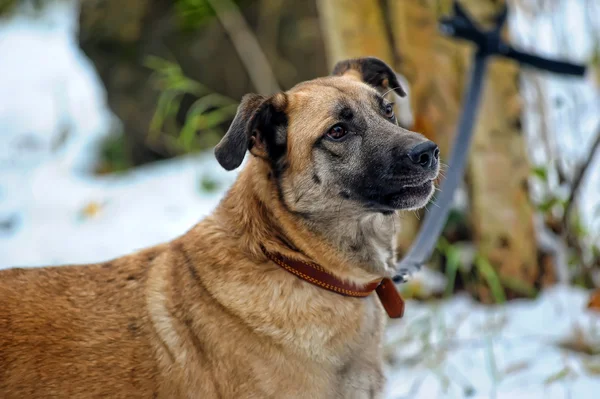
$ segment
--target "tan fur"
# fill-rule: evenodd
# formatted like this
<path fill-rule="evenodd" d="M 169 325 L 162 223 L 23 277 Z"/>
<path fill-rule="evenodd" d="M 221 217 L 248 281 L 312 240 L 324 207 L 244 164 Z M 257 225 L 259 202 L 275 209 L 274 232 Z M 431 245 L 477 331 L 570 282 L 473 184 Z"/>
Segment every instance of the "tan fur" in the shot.
<path fill-rule="evenodd" d="M 367 216 L 356 226 L 368 225 L 374 239 L 390 244 L 377 274 L 370 271 L 328 239 L 311 231 L 304 222 L 281 204 L 267 164 L 256 147 L 238 179 L 213 214 L 174 241 L 98 265 L 0 270 L 0 398 L 326 398 L 380 398 L 384 383 L 381 348 L 384 319 L 383 310 L 376 297 L 347 298 L 305 283 L 266 259 L 260 246 L 297 259 L 316 261 L 338 277 L 361 284 L 391 273 L 386 264 L 393 256 L 393 236 L 397 217 Z M 326 87 L 318 80 L 300 85 L 287 93 L 289 167 L 283 179 L 283 196 L 297 197 L 300 187 L 310 187 L 311 145 L 328 123 L 327 106 L 343 90 L 357 102 L 368 101 L 372 89 L 350 78 L 326 78 L 338 88 Z"/>

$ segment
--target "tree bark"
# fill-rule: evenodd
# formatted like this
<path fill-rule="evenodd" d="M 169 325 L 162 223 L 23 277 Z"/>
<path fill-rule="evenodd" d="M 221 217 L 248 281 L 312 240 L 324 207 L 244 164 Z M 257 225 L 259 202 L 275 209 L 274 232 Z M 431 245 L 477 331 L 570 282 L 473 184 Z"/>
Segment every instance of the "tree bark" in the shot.
<path fill-rule="evenodd" d="M 476 246 L 480 255 L 490 261 L 501 280 L 518 280 L 532 286 L 538 277 L 537 247 L 533 224 L 533 209 L 528 198 L 527 181 L 530 169 L 520 122 L 520 98 L 518 90 L 518 66 L 510 61 L 493 59 L 490 63 L 474 133 L 474 141 L 467 173 L 469 186 L 471 221 Z M 454 137 L 470 66 L 472 50 L 469 46 L 440 36 L 437 29 L 440 13 L 451 12 L 450 1 L 437 3 L 437 9 L 430 3 L 413 0 L 389 2 L 392 19 L 391 28 L 400 60 L 398 68 L 411 83 L 411 101 L 415 116 L 415 129 L 438 143 L 443 157 L 449 153 Z M 489 24 L 503 2 L 488 0 L 463 0 L 462 4 L 483 25 Z M 474 289 L 485 300 L 490 300 L 489 292 L 482 283 Z"/>
<path fill-rule="evenodd" d="M 410 99 L 415 121 L 412 129 L 423 134 L 438 144 L 442 155 L 442 162 L 447 156 L 454 136 L 460 110 L 467 60 L 469 49 L 466 45 L 445 38 L 439 35 L 437 27 L 439 15 L 434 9 L 431 3 L 413 0 L 389 1 L 390 26 L 398 61 L 396 68 L 410 81 Z M 411 218 L 403 226 L 399 239 L 399 247 L 407 250 L 418 228 L 418 219 Z"/>
<path fill-rule="evenodd" d="M 530 166 L 521 124 L 521 99 L 518 86 L 518 65 L 510 60 L 493 59 L 490 63 L 477 123 L 468 171 L 471 196 L 471 213 L 474 233 L 479 253 L 491 262 L 502 282 L 515 281 L 534 286 L 540 274 L 533 217 L 534 210 L 528 195 L 527 181 L 530 174 Z M 469 0 L 464 3 L 479 21 L 490 21 L 500 6 L 495 1 Z M 485 298 L 486 290 L 480 290 Z"/>
<path fill-rule="evenodd" d="M 380 6 L 380 2 L 372 0 L 317 0 L 326 50 L 328 55 L 328 61 L 331 68 L 338 61 L 349 58 L 364 56 L 375 56 L 392 65 L 393 60 L 393 54 L 391 45 L 387 39 L 384 16 L 383 11 Z"/>

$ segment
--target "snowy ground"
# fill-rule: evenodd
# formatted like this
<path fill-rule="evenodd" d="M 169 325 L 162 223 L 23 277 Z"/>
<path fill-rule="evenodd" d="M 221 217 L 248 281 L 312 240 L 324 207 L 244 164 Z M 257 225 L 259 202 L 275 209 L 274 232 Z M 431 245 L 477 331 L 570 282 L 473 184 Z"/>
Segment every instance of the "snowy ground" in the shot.
<path fill-rule="evenodd" d="M 210 154 L 168 161 L 141 168 L 121 176 L 93 177 L 87 174 L 97 140 L 105 134 L 110 124 L 103 93 L 95 73 L 75 44 L 75 9 L 69 2 L 48 8 L 43 17 L 31 21 L 31 17 L 22 17 L 0 24 L 0 166 L 0 268 L 103 261 L 180 235 L 214 208 L 236 174 L 222 171 Z M 573 342 L 592 350 L 600 348 L 600 317 L 585 311 L 587 292 L 564 286 L 545 291 L 536 301 L 513 302 L 498 308 L 479 306 L 461 295 L 446 301 L 422 303 L 409 302 L 404 320 L 391 322 L 387 332 L 388 386 L 387 398 L 596 398 L 600 396 L 600 358 L 565 349 L 560 343 Z M 593 124 L 596 94 L 584 85 L 580 101 L 586 101 L 591 120 L 582 126 L 578 134 L 588 137 Z M 219 182 L 215 191 L 205 192 L 200 182 L 207 179 Z M 598 186 L 587 184 L 588 195 L 597 197 Z M 519 33 L 525 38 L 535 34 L 535 26 Z M 565 139 L 563 147 L 573 144 Z"/>
<path fill-rule="evenodd" d="M 429 302 L 425 304 L 409 303 L 405 319 L 390 323 L 387 336 L 387 352 L 391 364 L 388 376 L 388 398 L 522 398 L 597 398 L 600 391 L 600 357 L 585 355 L 563 348 L 569 344 L 598 349 L 600 342 L 600 316 L 584 311 L 588 295 L 585 291 L 563 286 L 545 291 L 536 301 L 514 301 L 505 306 L 493 307 L 477 305 L 464 295 L 435 304 Z"/>

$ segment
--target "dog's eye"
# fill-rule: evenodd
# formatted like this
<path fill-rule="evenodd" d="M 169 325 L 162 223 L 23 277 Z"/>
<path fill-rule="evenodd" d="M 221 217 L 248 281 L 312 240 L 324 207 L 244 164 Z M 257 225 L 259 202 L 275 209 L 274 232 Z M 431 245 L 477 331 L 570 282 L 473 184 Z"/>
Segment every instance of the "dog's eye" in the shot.
<path fill-rule="evenodd" d="M 332 139 L 335 140 L 339 140 L 343 138 L 348 132 L 346 128 L 344 126 L 340 125 L 334 125 L 327 133 L 327 137 Z"/>
<path fill-rule="evenodd" d="M 388 103 L 390 104 L 386 104 L 385 109 L 385 114 L 386 118 L 393 120 L 395 116 L 394 115 L 394 110 L 393 103 Z"/>

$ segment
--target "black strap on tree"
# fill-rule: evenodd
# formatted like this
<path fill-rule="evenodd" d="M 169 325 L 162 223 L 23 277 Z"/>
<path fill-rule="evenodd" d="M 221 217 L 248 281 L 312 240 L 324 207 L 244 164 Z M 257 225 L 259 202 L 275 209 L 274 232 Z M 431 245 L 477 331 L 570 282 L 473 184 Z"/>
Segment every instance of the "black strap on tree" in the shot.
<path fill-rule="evenodd" d="M 501 31 L 508 14 L 506 6 L 496 18 L 496 26 L 488 31 L 483 31 L 465 11 L 459 3 L 454 1 L 454 16 L 440 20 L 440 30 L 445 35 L 473 42 L 476 46 L 468 91 L 460 119 L 454 145 L 451 152 L 447 175 L 441 186 L 440 194 L 436 199 L 437 206 L 427 213 L 416 239 L 406 255 L 397 265 L 397 275 L 392 279 L 397 283 L 406 282 L 430 257 L 445 224 L 453 201 L 454 193 L 462 178 L 470 146 L 476 113 L 480 100 L 483 78 L 486 72 L 487 62 L 490 56 L 500 56 L 513 59 L 523 66 L 527 66 L 564 75 L 584 76 L 586 67 L 568 62 L 548 59 L 516 50 L 502 40 Z"/>

